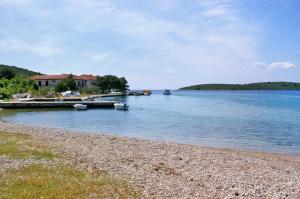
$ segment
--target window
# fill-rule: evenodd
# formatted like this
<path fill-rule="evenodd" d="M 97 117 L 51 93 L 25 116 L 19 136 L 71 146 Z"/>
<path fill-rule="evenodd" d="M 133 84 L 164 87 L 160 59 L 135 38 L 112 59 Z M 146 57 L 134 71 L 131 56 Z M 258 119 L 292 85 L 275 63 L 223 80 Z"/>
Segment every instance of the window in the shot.
<path fill-rule="evenodd" d="M 42 86 L 42 82 L 40 81 L 38 81 L 38 86 L 41 87 Z"/>
<path fill-rule="evenodd" d="M 56 80 L 52 80 L 52 83 L 56 83 Z"/>
<path fill-rule="evenodd" d="M 49 82 L 47 81 L 45 83 L 47 87 L 49 84 Z"/>

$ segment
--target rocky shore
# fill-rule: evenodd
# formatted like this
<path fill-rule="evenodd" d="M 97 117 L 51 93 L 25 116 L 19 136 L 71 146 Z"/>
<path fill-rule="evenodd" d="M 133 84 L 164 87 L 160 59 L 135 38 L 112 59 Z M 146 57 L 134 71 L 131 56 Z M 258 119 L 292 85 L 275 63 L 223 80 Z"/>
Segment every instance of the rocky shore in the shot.
<path fill-rule="evenodd" d="M 5 122 L 0 122 L 0 131 L 26 134 L 31 135 L 36 142 L 47 144 L 53 151 L 65 154 L 70 161 L 74 162 L 79 166 L 85 169 L 99 169 L 114 177 L 128 180 L 129 182 L 143 190 L 143 198 L 300 198 L 300 157 L 277 154 L 244 151 L 224 149 L 208 148 L 198 146 L 150 141 L 123 137 L 71 132 L 61 129 L 32 127 L 13 124 Z M 8 160 L 0 159 L 0 167 Z"/>

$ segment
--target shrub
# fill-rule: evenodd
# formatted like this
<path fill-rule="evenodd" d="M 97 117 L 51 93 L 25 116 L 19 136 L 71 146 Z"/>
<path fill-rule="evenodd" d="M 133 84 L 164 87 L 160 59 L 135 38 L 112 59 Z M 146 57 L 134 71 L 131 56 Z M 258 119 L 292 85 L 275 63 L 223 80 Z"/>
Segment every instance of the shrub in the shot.
<path fill-rule="evenodd" d="M 58 92 L 62 92 L 70 90 L 73 91 L 78 90 L 78 88 L 75 81 L 74 82 L 73 75 L 69 75 L 66 79 L 64 79 L 58 83 L 55 87 L 55 91 Z"/>
<path fill-rule="evenodd" d="M 33 96 L 38 96 L 51 98 L 54 97 L 59 96 L 59 93 L 56 92 L 54 88 L 44 87 L 46 88 L 40 88 L 40 89 L 33 92 L 32 93 Z"/>
<path fill-rule="evenodd" d="M 99 87 L 94 86 L 92 87 L 88 87 L 90 88 L 85 87 L 80 89 L 80 93 L 83 94 L 99 94 L 100 92 L 100 91 Z"/>
<path fill-rule="evenodd" d="M 15 77 L 15 78 L 8 80 L 10 79 L 1 79 L 0 82 L 0 95 L 2 95 L 4 99 L 5 98 L 11 98 L 12 95 L 18 93 L 22 93 L 31 92 L 29 93 L 36 91 L 37 88 L 35 82 L 32 80 L 26 78 L 20 77 Z"/>

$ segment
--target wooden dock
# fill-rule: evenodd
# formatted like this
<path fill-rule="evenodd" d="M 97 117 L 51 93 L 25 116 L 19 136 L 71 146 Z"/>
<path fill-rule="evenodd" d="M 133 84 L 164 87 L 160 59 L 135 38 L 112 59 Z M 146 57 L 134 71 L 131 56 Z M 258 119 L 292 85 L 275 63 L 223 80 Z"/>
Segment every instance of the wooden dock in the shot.
<path fill-rule="evenodd" d="M 88 109 L 93 108 L 114 108 L 114 103 L 116 103 L 116 101 L 70 101 L 50 102 L 37 102 L 30 101 L 26 102 L 0 102 L 0 108 L 7 109 L 33 109 L 52 108 L 73 108 L 73 105 L 78 104 L 82 104 L 87 105 Z"/>

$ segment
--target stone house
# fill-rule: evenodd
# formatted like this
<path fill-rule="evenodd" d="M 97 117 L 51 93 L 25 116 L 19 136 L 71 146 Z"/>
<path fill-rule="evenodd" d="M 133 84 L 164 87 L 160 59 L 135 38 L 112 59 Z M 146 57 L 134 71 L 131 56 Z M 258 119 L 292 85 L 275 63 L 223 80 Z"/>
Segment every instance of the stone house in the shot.
<path fill-rule="evenodd" d="M 31 79 L 35 81 L 39 88 L 40 87 L 55 87 L 61 80 L 65 79 L 70 75 L 68 74 L 64 74 L 60 75 L 40 75 L 32 76 Z M 88 87 L 88 88 L 93 86 L 93 83 L 97 80 L 97 76 L 89 75 L 84 75 L 76 76 L 78 75 L 73 75 L 73 78 L 79 88 Z"/>

